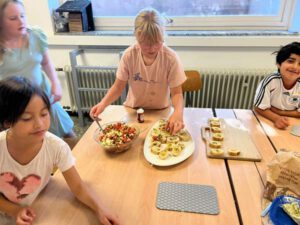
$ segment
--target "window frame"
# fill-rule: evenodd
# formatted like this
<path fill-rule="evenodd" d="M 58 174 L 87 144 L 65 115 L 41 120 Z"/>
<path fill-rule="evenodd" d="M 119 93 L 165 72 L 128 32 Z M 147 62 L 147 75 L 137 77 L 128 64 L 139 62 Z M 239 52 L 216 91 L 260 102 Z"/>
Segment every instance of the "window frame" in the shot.
<path fill-rule="evenodd" d="M 287 31 L 292 21 L 294 12 L 296 7 L 296 0 L 281 0 L 279 15 L 275 16 L 221 16 L 199 17 L 172 17 L 173 22 L 166 25 L 166 30 L 180 30 L 184 31 L 189 30 L 256 30 L 282 30 Z M 95 27 L 96 30 L 132 30 L 134 22 L 134 17 L 118 17 L 114 18 L 110 17 L 94 17 Z"/>

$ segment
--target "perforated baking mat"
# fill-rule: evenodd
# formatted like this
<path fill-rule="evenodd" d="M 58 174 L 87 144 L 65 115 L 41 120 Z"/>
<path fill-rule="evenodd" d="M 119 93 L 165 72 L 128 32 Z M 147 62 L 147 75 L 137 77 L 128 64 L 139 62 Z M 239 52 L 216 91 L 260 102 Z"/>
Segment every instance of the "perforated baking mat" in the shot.
<path fill-rule="evenodd" d="M 219 211 L 217 195 L 215 188 L 213 186 L 190 184 L 177 183 L 169 182 L 160 182 L 158 188 L 156 203 L 156 207 L 163 210 L 168 210 L 188 212 L 198 213 L 205 214 L 219 214 Z"/>

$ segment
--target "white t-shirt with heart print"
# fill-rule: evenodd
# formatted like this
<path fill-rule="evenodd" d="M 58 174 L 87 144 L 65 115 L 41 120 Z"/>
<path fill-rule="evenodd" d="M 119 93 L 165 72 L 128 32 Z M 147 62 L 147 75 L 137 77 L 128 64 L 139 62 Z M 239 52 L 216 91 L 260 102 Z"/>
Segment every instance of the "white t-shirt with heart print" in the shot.
<path fill-rule="evenodd" d="M 12 202 L 22 205 L 30 205 L 47 184 L 51 176 L 52 171 L 55 166 L 59 168 L 63 172 L 71 168 L 75 163 L 75 159 L 68 145 L 61 139 L 49 132 L 46 133 L 43 144 L 39 152 L 28 164 L 24 165 L 19 164 L 16 160 L 14 160 L 8 151 L 7 146 L 6 137 L 8 130 L 0 132 L 0 194 Z M 6 224 L 1 220 L 6 220 L 4 216 L 0 214 L 0 224 Z"/>

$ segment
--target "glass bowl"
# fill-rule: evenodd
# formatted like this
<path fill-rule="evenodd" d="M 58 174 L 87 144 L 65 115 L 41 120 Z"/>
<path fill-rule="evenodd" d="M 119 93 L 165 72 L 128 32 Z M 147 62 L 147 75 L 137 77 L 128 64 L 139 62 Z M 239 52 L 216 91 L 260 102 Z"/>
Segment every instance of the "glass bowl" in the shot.
<path fill-rule="evenodd" d="M 140 131 L 138 127 L 132 124 L 128 124 L 122 121 L 117 121 L 108 123 L 102 125 L 103 131 L 102 131 L 98 128 L 95 130 L 94 135 L 94 140 L 106 151 L 112 153 L 117 153 L 122 152 L 129 149 L 132 145 L 139 135 Z"/>

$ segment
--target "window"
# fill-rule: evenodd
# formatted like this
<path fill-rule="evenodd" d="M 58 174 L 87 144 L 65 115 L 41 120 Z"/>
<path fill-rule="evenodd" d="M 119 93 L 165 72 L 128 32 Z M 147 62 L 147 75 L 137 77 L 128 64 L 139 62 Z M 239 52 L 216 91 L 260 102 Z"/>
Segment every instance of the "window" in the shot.
<path fill-rule="evenodd" d="M 93 12 L 97 30 L 132 30 L 134 17 L 141 9 L 149 6 L 155 8 L 168 18 L 167 30 L 171 30 L 288 30 L 288 27 L 291 22 L 297 0 L 183 0 L 145 0 L 141 1 L 133 0 L 92 0 Z"/>

